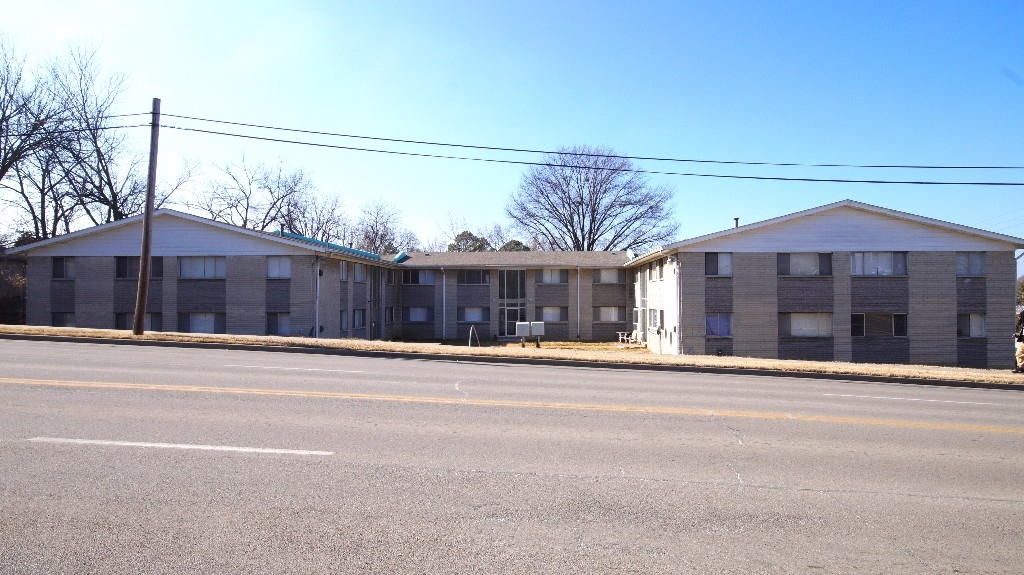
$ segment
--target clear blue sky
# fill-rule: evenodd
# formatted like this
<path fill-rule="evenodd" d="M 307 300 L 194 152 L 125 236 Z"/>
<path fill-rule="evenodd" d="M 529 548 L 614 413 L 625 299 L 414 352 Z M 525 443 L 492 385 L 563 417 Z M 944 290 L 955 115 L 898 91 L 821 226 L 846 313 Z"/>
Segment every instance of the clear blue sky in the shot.
<path fill-rule="evenodd" d="M 73 43 L 96 48 L 106 71 L 124 73 L 130 81 L 122 112 L 147 112 L 152 97 L 161 97 L 165 113 L 382 137 L 545 150 L 577 144 L 609 146 L 624 154 L 696 159 L 812 163 L 968 165 L 1024 165 L 1024 2 L 594 2 L 206 2 L 64 2 L 37 0 L 5 7 L 0 33 L 35 61 L 61 55 Z M 245 150 L 250 158 L 306 169 L 323 193 L 338 194 L 353 213 L 368 199 L 379 198 L 402 208 L 404 222 L 424 240 L 430 240 L 451 214 L 478 229 L 505 220 L 502 209 L 525 167 L 265 144 L 166 129 L 161 134 L 161 175 L 170 176 L 185 157 L 207 166 L 235 159 Z M 681 239 L 730 227 L 735 216 L 746 224 L 846 198 L 1017 236 L 1024 236 L 1024 188 L 957 186 L 939 187 L 785 182 L 658 176 L 653 180 L 675 187 Z M 648 169 L 719 174 L 825 178 L 1024 182 L 1024 171 L 930 171 L 740 167 L 642 162 Z M 340 140 L 337 144 L 485 157 L 493 154 Z M 537 160 L 537 156 L 505 154 L 503 158 Z M 145 147 L 145 130 L 137 130 L 140 149 Z"/>

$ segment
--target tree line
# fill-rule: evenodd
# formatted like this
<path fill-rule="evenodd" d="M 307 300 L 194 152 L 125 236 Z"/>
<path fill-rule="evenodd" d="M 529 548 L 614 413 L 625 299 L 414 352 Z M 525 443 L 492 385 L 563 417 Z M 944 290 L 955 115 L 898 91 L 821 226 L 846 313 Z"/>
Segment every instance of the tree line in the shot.
<path fill-rule="evenodd" d="M 157 185 L 157 206 L 174 206 L 213 220 L 260 231 L 280 230 L 377 253 L 396 253 L 400 251 L 642 250 L 673 239 L 678 227 L 672 215 L 673 189 L 653 185 L 626 160 L 609 149 L 580 146 L 549 154 L 525 172 L 517 189 L 510 194 L 504 213 L 512 225 L 497 224 L 481 230 L 453 218 L 437 239 L 424 243 L 403 224 L 399 210 L 383 200 L 370 201 L 352 218 L 337 196 L 320 193 L 307 172 L 286 165 L 255 162 L 241 154 L 238 159 L 211 167 L 197 182 L 195 165 L 186 165 L 178 175 Z M 74 48 L 63 57 L 30 70 L 21 56 L 0 36 L 0 206 L 15 215 L 15 229 L 0 236 L 0 246 L 27 243 L 140 214 L 145 206 L 146 155 L 126 138 L 123 126 L 145 124 L 149 119 L 119 117 L 115 112 L 126 82 L 122 75 L 104 75 L 94 52 Z"/>

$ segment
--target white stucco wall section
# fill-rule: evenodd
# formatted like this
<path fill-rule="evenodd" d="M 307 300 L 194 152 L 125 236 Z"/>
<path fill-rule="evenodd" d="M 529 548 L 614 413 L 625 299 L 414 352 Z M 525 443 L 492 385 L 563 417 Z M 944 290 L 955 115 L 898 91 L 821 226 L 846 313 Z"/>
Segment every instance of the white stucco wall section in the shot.
<path fill-rule="evenodd" d="M 939 226 L 844 206 L 791 219 L 745 229 L 741 228 L 679 243 L 671 247 L 680 252 L 829 252 L 852 251 L 1003 251 L 1014 249 L 1014 243 Z"/>
<path fill-rule="evenodd" d="M 217 226 L 169 214 L 158 214 L 153 218 L 152 256 L 228 256 L 309 255 L 317 251 L 283 241 L 251 235 L 235 229 Z M 138 255 L 141 250 L 141 220 L 94 230 L 90 233 L 31 249 L 31 256 L 125 256 Z"/>

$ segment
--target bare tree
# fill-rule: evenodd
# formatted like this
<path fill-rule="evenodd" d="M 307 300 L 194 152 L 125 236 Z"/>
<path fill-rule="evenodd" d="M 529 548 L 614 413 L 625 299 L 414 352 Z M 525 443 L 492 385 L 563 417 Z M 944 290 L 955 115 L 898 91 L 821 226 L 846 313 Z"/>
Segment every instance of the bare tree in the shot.
<path fill-rule="evenodd" d="M 16 225 L 36 239 L 43 239 L 70 232 L 79 208 L 77 197 L 68 181 L 68 175 L 61 157 L 62 151 L 59 147 L 50 146 L 37 151 L 14 166 L 7 180 L 1 181 L 0 185 L 7 193 L 0 197 L 0 204 L 9 206 L 16 215 Z"/>
<path fill-rule="evenodd" d="M 343 205 L 337 197 L 325 199 L 309 193 L 301 193 L 290 198 L 283 214 L 283 225 L 290 232 L 329 243 L 340 243 L 346 245 L 353 243 L 354 228 L 343 210 Z"/>
<path fill-rule="evenodd" d="M 53 98 L 46 76 L 30 78 L 25 73 L 24 60 L 18 58 L 4 39 L 0 36 L 0 181 L 18 164 L 50 144 L 52 135 L 62 130 L 65 118 L 60 103 Z"/>
<path fill-rule="evenodd" d="M 506 209 L 506 215 L 547 249 L 560 250 L 597 251 L 621 249 L 641 250 L 672 239 L 678 230 L 671 211 L 672 189 L 664 186 L 652 186 L 647 178 L 636 172 L 631 162 L 608 149 L 579 146 L 563 149 L 544 157 L 543 165 L 531 167 L 522 178 L 519 188 L 511 197 Z"/>
<path fill-rule="evenodd" d="M 364 206 L 356 225 L 355 236 L 355 247 L 370 252 L 380 254 L 396 253 L 402 251 L 415 251 L 420 243 L 413 233 L 402 226 L 400 215 L 397 209 L 382 201 L 378 201 Z"/>
<path fill-rule="evenodd" d="M 260 231 L 267 231 L 276 226 L 285 227 L 289 211 L 293 213 L 293 221 L 297 222 L 301 211 L 296 207 L 303 203 L 303 198 L 313 193 L 313 185 L 302 170 L 289 171 L 281 162 L 273 169 L 261 164 L 251 164 L 243 154 L 239 162 L 219 166 L 219 174 L 208 182 L 205 191 L 201 192 L 195 200 L 182 202 L 188 207 L 213 220 Z"/>

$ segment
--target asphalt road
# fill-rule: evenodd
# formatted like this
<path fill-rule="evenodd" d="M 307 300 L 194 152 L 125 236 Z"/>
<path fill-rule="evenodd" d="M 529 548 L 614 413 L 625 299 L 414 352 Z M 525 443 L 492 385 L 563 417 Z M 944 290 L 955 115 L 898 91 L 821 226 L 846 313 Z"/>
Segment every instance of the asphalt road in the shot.
<path fill-rule="evenodd" d="M 0 573 L 1024 573 L 1024 392 L 765 377 L 512 365 L 0 340 Z"/>

